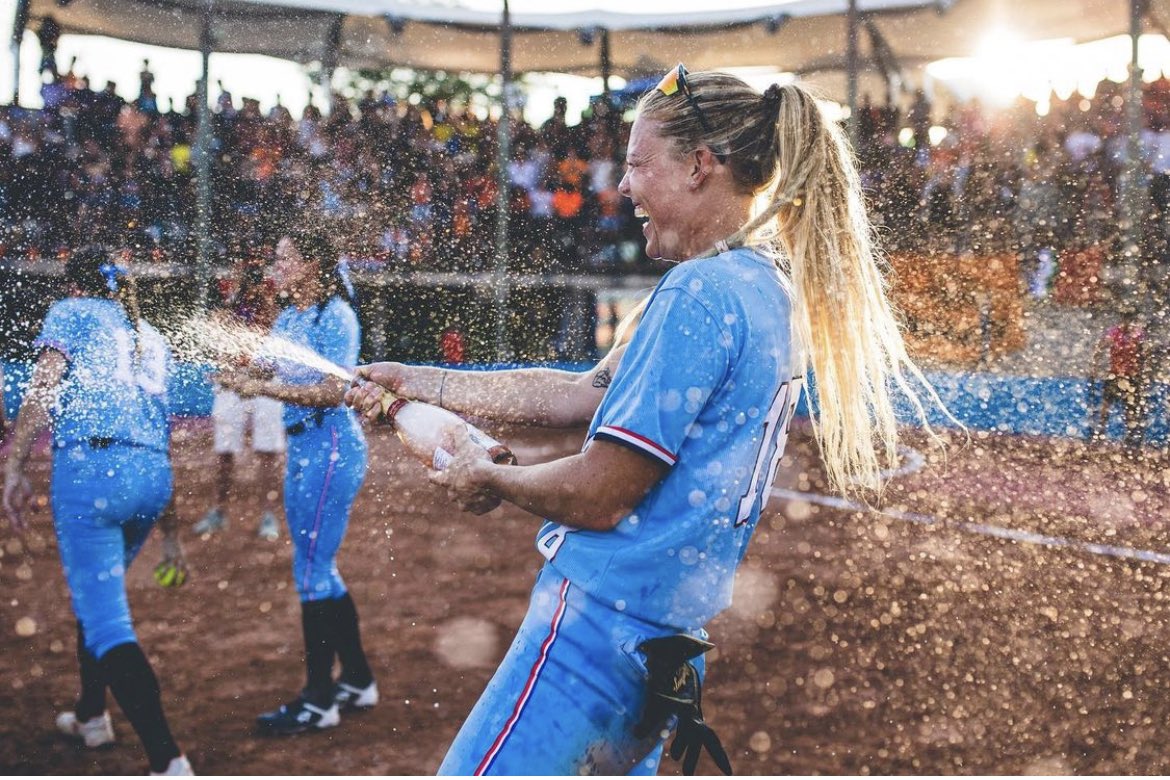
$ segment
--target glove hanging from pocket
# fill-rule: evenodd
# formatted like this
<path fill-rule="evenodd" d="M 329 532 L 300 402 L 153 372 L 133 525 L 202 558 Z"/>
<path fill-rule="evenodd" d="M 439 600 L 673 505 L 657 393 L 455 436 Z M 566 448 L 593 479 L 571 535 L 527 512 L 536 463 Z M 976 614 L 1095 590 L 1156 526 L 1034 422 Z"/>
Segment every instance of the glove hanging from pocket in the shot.
<path fill-rule="evenodd" d="M 676 734 L 668 752 L 673 760 L 683 759 L 683 774 L 693 775 L 703 747 L 707 749 L 718 768 L 725 774 L 732 775 L 732 769 L 727 755 L 717 735 L 704 721 L 701 708 L 701 680 L 691 660 L 714 648 L 714 644 L 681 634 L 647 640 L 638 645 L 638 649 L 646 655 L 648 672 L 646 701 L 641 719 L 634 729 L 635 736 L 642 739 L 666 728 L 670 717 L 677 716 Z"/>

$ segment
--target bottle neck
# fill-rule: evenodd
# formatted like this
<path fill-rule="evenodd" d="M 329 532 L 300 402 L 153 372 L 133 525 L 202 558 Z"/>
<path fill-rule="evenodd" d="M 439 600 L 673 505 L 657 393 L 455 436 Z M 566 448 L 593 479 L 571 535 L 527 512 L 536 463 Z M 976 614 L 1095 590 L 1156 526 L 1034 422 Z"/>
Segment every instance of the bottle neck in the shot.
<path fill-rule="evenodd" d="M 385 396 L 383 399 L 383 411 L 382 418 L 385 424 L 390 425 L 394 425 L 395 419 L 400 411 L 404 407 L 409 403 L 407 399 L 399 397 L 394 397 L 392 401 L 387 405 L 385 400 L 391 396 Z"/>

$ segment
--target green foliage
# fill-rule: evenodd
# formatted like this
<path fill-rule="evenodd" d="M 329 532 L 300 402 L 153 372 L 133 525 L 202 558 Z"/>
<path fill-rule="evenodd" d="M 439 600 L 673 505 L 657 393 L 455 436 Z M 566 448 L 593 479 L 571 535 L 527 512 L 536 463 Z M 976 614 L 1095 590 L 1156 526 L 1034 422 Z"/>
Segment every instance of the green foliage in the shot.
<path fill-rule="evenodd" d="M 350 72 L 348 82 L 342 93 L 349 97 L 357 97 L 372 89 L 376 92 L 386 92 L 398 99 L 428 104 L 441 100 L 465 104 L 490 102 L 498 98 L 500 90 L 498 82 L 494 77 L 483 74 L 453 73 L 444 71 L 427 71 L 392 67 L 363 69 Z"/>

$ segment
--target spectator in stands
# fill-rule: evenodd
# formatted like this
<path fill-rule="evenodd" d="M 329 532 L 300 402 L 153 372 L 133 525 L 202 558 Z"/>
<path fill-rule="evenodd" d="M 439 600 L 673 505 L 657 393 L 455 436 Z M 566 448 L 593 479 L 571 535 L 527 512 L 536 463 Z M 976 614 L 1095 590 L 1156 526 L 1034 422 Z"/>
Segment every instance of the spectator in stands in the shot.
<path fill-rule="evenodd" d="M 1064 204 L 1055 180 L 1055 163 L 1052 155 L 1034 155 L 1025 168 L 1018 190 L 1017 206 L 1015 214 L 1015 232 L 1022 258 L 1021 270 L 1034 297 L 1042 297 L 1047 294 L 1049 279 L 1054 269 L 1052 260 L 1058 246 L 1057 229 L 1066 219 L 1063 213 Z"/>
<path fill-rule="evenodd" d="M 1125 427 L 1125 443 L 1128 448 L 1137 448 L 1143 443 L 1146 423 L 1145 408 L 1146 374 L 1148 370 L 1146 335 L 1134 309 L 1125 309 L 1119 323 L 1110 327 L 1099 341 L 1093 354 L 1091 382 L 1101 381 L 1101 396 L 1097 423 L 1090 431 L 1091 436 L 1104 436 L 1111 407 L 1120 402 L 1124 413 Z M 1108 357 L 1108 370 L 1104 372 L 1097 370 L 1103 356 Z"/>
<path fill-rule="evenodd" d="M 449 364 L 462 364 L 466 358 L 466 341 L 457 319 L 445 327 L 439 337 L 440 361 Z"/>
<path fill-rule="evenodd" d="M 929 99 L 923 89 L 918 89 L 915 93 L 914 100 L 907 115 L 907 120 L 912 130 L 914 145 L 917 150 L 921 151 L 929 149 L 929 132 L 932 122 L 931 115 L 932 107 Z"/>
<path fill-rule="evenodd" d="M 58 78 L 58 69 L 56 61 L 56 51 L 61 33 L 60 24 L 50 15 L 46 15 L 42 20 L 37 32 L 37 36 L 42 55 L 39 68 L 42 76 L 47 70 L 55 82 Z"/>
<path fill-rule="evenodd" d="M 567 99 L 559 95 L 554 101 L 554 115 L 541 126 L 541 140 L 554 157 L 559 158 L 565 154 L 572 142 L 572 135 L 567 123 Z"/>

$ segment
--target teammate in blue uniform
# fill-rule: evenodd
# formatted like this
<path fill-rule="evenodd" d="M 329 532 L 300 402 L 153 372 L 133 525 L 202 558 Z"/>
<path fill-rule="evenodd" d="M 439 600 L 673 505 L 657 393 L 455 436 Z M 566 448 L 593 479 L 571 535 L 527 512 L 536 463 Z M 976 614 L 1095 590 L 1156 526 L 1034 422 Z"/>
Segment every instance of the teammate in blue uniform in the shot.
<path fill-rule="evenodd" d="M 133 630 L 125 585 L 125 572 L 170 501 L 172 488 L 166 384 L 171 362 L 170 350 L 157 331 L 139 317 L 132 281 L 100 246 L 75 251 L 66 264 L 65 277 L 70 296 L 52 305 L 34 345 L 41 350 L 18 420 L 6 469 L 4 504 L 13 524 L 22 530 L 30 493 L 23 472 L 33 440 L 47 425 L 52 427 L 51 505 L 59 549 L 78 624 L 78 650 L 82 691 L 75 710 L 59 715 L 58 728 L 94 747 L 115 741 L 106 703 L 106 688 L 110 689 L 144 745 L 153 774 L 191 774 L 191 768 L 171 734 L 162 708 L 159 684 Z"/>
<path fill-rule="evenodd" d="M 461 412 L 518 422 L 554 425 L 590 424 L 582 453 L 536 466 L 495 466 L 465 437 L 448 469 L 430 475 L 468 509 L 486 492 L 546 518 L 535 544 L 546 560 L 516 639 L 446 755 L 440 774 L 653 774 L 657 769 L 666 732 L 676 730 L 670 753 L 692 774 L 705 747 L 725 773 L 731 765 L 700 710 L 706 623 L 730 603 L 733 577 L 766 502 L 809 362 L 817 378 L 819 407 L 816 431 L 830 480 L 837 487 L 877 487 L 882 460 L 875 443 L 891 458 L 897 438 L 888 386 L 895 384 L 915 398 L 903 375 L 922 376 L 908 359 L 882 286 L 851 155 L 840 130 L 823 117 L 814 99 L 799 86 L 771 87 L 762 95 L 735 77 L 717 73 L 688 74 L 680 64 L 643 98 L 631 134 L 621 191 L 645 223 L 648 255 L 683 261 L 667 273 L 645 303 L 631 335 L 591 372 L 579 375 L 542 369 L 477 373 L 377 364 L 357 371 L 372 382 L 350 389 L 346 399 L 365 416 L 376 417 L 381 387 Z"/>
<path fill-rule="evenodd" d="M 357 612 L 335 563 L 348 524 L 350 508 L 364 478 L 367 462 L 366 441 L 354 413 L 343 405 L 346 381 L 286 357 L 274 360 L 275 378 L 258 377 L 257 372 L 218 375 L 217 382 L 244 397 L 267 396 L 283 401 L 287 441 L 287 463 L 284 490 L 285 512 L 294 549 L 293 577 L 301 602 L 307 676 L 306 686 L 295 700 L 257 718 L 258 729 L 264 734 L 291 734 L 337 726 L 342 710 L 365 709 L 377 704 L 378 692 L 362 646 Z M 303 231 L 279 239 L 273 272 L 279 292 L 292 302 L 278 317 L 271 333 L 349 371 L 357 363 L 360 332 L 348 281 L 338 264 L 338 255 L 326 238 Z M 332 675 L 335 656 L 341 662 L 341 677 L 335 682 Z"/>

